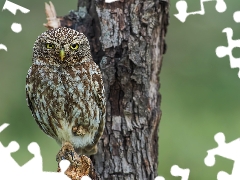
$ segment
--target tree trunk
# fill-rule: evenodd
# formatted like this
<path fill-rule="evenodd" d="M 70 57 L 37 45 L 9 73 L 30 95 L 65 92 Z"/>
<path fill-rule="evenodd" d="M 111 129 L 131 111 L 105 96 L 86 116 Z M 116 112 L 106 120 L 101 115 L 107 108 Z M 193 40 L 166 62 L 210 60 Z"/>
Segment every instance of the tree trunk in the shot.
<path fill-rule="evenodd" d="M 62 26 L 69 27 L 84 33 L 89 39 L 94 60 L 100 67 L 102 72 L 106 92 L 107 106 L 107 111 L 106 124 L 104 134 L 99 142 L 98 153 L 91 157 L 94 167 L 96 171 L 102 179 L 147 180 L 152 180 L 157 176 L 158 146 L 158 128 L 161 115 L 160 106 L 161 98 L 159 92 L 159 75 L 162 63 L 162 58 L 166 48 L 165 41 L 166 30 L 168 23 L 168 12 L 169 4 L 168 0 L 122 0 L 110 3 L 105 3 L 104 0 L 78 0 L 78 11 L 72 11 L 67 15 L 59 19 Z"/>

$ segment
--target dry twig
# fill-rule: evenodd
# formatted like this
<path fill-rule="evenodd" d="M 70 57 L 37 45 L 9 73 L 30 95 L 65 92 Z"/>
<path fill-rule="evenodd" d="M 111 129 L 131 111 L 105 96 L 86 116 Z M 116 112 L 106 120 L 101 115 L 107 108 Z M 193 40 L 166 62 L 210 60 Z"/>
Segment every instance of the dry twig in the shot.
<path fill-rule="evenodd" d="M 49 29 L 56 28 L 57 28 L 61 26 L 60 21 L 59 17 L 58 19 L 57 16 L 56 11 L 54 6 L 50 0 L 49 4 L 45 3 L 45 10 L 47 18 L 45 19 L 47 19 L 47 23 L 42 24 L 47 28 Z"/>

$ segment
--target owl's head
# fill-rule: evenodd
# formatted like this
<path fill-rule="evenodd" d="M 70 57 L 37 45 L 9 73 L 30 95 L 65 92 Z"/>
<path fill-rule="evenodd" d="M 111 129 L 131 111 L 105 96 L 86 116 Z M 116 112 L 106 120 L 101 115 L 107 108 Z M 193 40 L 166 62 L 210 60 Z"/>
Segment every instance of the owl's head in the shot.
<path fill-rule="evenodd" d="M 35 42 L 33 50 L 33 63 L 40 64 L 60 65 L 62 64 L 73 65 L 77 63 L 81 63 L 81 62 L 90 60 L 91 59 L 91 55 L 89 43 L 87 38 L 84 34 L 69 28 L 63 27 L 62 27 L 54 29 L 48 30 L 40 35 Z"/>

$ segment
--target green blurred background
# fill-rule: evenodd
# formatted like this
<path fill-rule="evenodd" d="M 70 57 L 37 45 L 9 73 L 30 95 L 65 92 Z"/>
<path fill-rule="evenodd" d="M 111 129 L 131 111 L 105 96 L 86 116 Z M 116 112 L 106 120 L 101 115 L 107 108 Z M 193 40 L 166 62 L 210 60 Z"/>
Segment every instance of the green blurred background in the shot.
<path fill-rule="evenodd" d="M 159 138 L 159 175 L 164 176 L 166 180 L 178 180 L 182 178 L 171 176 L 170 172 L 171 166 L 175 164 L 181 167 L 190 169 L 190 179 L 198 180 L 211 179 L 217 179 L 217 173 L 222 170 L 231 173 L 233 161 L 216 156 L 216 165 L 208 168 L 203 162 L 208 150 L 218 146 L 213 138 L 216 133 L 223 132 L 226 137 L 226 143 L 240 137 L 239 105 L 240 101 L 240 80 L 238 76 L 238 69 L 230 69 L 229 57 L 218 58 L 215 53 L 215 48 L 221 45 L 227 46 L 227 36 L 221 31 L 226 27 L 231 27 L 234 32 L 233 39 L 240 39 L 239 25 L 233 21 L 233 12 L 240 10 L 240 1 L 227 1 L 227 10 L 223 13 L 218 13 L 215 9 L 215 1 L 205 3 L 206 15 L 199 15 L 189 16 L 184 24 L 172 15 L 177 13 L 175 6 L 177 0 L 171 0 L 170 15 L 170 24 L 166 38 L 168 49 L 164 59 L 160 75 L 162 100 L 161 107 L 163 113 L 160 125 Z M 4 146 L 15 139 L 20 145 L 20 150 L 12 155 L 21 166 L 33 157 L 27 150 L 28 144 L 34 141 L 40 144 L 43 160 L 44 171 L 56 171 L 55 156 L 59 149 L 58 145 L 41 131 L 33 119 L 25 101 L 25 79 L 27 71 L 31 64 L 32 50 L 33 44 L 38 35 L 46 30 L 42 24 L 46 22 L 44 6 L 44 1 L 17 0 L 13 2 L 31 10 L 29 14 L 24 14 L 18 11 L 16 16 L 5 10 L 0 13 L 0 43 L 5 44 L 9 51 L 0 50 L 0 124 L 9 122 L 10 126 L 1 133 L 0 140 Z M 58 15 L 65 15 L 72 9 L 76 9 L 77 1 L 52 0 Z M 188 0 L 188 12 L 200 10 L 200 0 Z M 13 22 L 22 23 L 23 31 L 18 34 L 11 31 L 10 27 Z M 240 50 L 236 47 L 232 52 L 236 59 L 240 57 Z M 5 1 L 1 0 L 0 7 L 3 7 Z"/>

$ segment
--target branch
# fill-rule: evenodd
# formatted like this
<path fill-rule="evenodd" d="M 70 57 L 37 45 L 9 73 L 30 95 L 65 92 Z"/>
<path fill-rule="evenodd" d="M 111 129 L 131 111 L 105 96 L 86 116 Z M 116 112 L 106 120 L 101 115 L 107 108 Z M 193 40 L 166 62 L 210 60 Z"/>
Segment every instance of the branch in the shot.
<path fill-rule="evenodd" d="M 42 24 L 47 28 L 49 29 L 56 28 L 57 28 L 61 26 L 60 22 L 60 18 L 57 18 L 57 16 L 55 8 L 51 1 L 50 0 L 49 4 L 45 3 L 45 10 L 47 18 L 45 19 L 47 19 L 47 23 L 45 24 L 46 23 Z"/>

